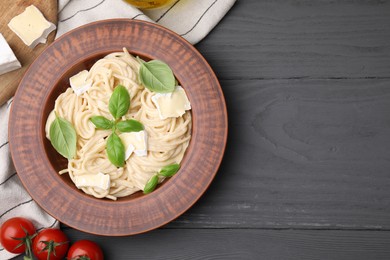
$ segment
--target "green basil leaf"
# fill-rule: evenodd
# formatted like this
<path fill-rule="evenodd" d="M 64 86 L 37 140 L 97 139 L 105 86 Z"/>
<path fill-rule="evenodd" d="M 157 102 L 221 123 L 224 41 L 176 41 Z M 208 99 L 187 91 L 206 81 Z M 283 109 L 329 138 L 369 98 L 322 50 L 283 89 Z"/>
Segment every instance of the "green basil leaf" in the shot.
<path fill-rule="evenodd" d="M 49 133 L 50 137 L 51 143 L 58 153 L 59 153 L 66 158 L 71 159 L 76 155 L 76 145 L 77 137 L 76 132 L 72 124 L 66 120 L 57 116 L 56 118 L 51 124 Z"/>
<path fill-rule="evenodd" d="M 141 63 L 140 70 L 140 79 L 142 84 L 147 88 L 152 91 L 159 93 L 169 93 L 174 91 L 175 87 L 175 78 L 172 71 L 169 66 L 165 63 L 159 60 L 151 60 L 153 61 L 145 62 Z"/>
<path fill-rule="evenodd" d="M 121 132 L 138 132 L 143 130 L 144 128 L 143 124 L 136 120 L 132 119 L 129 120 L 121 121 L 116 124 L 117 129 Z"/>
<path fill-rule="evenodd" d="M 127 113 L 129 109 L 130 105 L 130 97 L 129 93 L 127 89 L 121 85 L 117 85 L 119 86 L 116 86 L 110 98 L 109 103 L 109 110 L 115 119 L 118 119 Z"/>
<path fill-rule="evenodd" d="M 90 118 L 90 121 L 97 127 L 95 128 L 101 129 L 105 129 L 107 130 L 112 128 L 113 126 L 113 122 L 106 118 L 102 116 L 94 116 Z"/>
<path fill-rule="evenodd" d="M 106 151 L 107 151 L 108 159 L 109 159 L 111 163 L 118 167 L 122 167 L 124 166 L 125 158 L 125 149 L 123 144 L 121 140 L 117 134 L 116 133 L 112 133 L 107 140 Z"/>
<path fill-rule="evenodd" d="M 180 165 L 178 164 L 171 164 L 173 165 L 169 165 L 164 167 L 160 170 L 159 175 L 166 177 L 171 177 L 178 172 L 178 171 L 180 167 Z"/>
<path fill-rule="evenodd" d="M 146 194 L 150 193 L 155 190 L 155 189 L 158 184 L 159 179 L 157 175 L 153 175 L 155 176 L 152 176 L 146 184 L 144 188 L 144 189 L 143 193 Z"/>

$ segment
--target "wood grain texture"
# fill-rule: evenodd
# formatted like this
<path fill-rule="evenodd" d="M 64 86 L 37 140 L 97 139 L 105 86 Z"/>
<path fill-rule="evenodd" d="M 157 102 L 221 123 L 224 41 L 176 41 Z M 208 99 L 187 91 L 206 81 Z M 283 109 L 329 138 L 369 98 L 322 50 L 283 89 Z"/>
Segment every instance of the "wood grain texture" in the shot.
<path fill-rule="evenodd" d="M 323 0 L 319 1 L 301 0 L 270 0 L 266 1 L 250 0 L 237 1 L 227 15 L 205 39 L 196 46 L 214 69 L 220 79 L 235 79 L 312 78 L 347 78 L 390 77 L 390 1 L 362 1 L 358 0 L 344 1 Z"/>
<path fill-rule="evenodd" d="M 8 27 L 8 24 L 11 19 L 25 10 L 25 8 L 33 4 L 42 12 L 46 19 L 56 25 L 57 23 L 57 0 L 36 1 L 28 0 L 2 0 L 0 4 L 0 31 L 5 38 L 21 64 L 23 68 L 1 75 L 0 76 L 0 105 L 1 105 L 14 95 L 18 85 L 27 68 L 35 59 L 54 39 L 55 35 L 55 30 L 48 36 L 46 44 L 39 44 L 33 50 L 24 44 L 22 40 Z"/>
<path fill-rule="evenodd" d="M 123 238 L 103 238 L 64 228 L 72 241 L 83 238 L 93 239 L 102 245 L 108 259 L 139 259 L 314 259 L 390 259 L 390 217 L 389 132 L 390 58 L 389 37 L 390 12 L 389 1 L 363 0 L 338 1 L 326 0 L 238 0 L 233 8 L 206 38 L 196 46 L 211 64 L 221 81 L 229 112 L 229 136 L 227 148 L 220 170 L 209 189 L 193 207 L 175 221 L 151 233 Z"/>
<path fill-rule="evenodd" d="M 63 223 L 84 231 L 104 235 L 129 235 L 144 232 L 160 226 L 176 218 L 194 204 L 207 188 L 216 174 L 224 153 L 227 136 L 227 118 L 225 101 L 218 81 L 213 72 L 201 55 L 184 39 L 161 27 L 147 22 L 124 19 L 114 19 L 90 24 L 75 30 L 59 38 L 43 52 L 31 66 L 22 80 L 13 102 L 9 126 L 10 130 L 9 141 L 12 157 L 19 177 L 29 193 L 40 206 Z M 106 199 L 98 199 L 79 191 L 67 175 L 60 176 L 57 172 L 65 167 L 64 158 L 54 151 L 50 143 L 45 137 L 44 129 L 49 112 L 53 109 L 55 100 L 68 86 L 69 77 L 86 68 L 90 68 L 93 62 L 112 52 L 121 51 L 125 46 L 129 52 L 146 58 L 163 60 L 171 67 L 178 80 L 186 91 L 192 107 L 192 131 L 190 144 L 182 161 L 180 171 L 149 195 L 136 194 L 113 201 Z"/>
<path fill-rule="evenodd" d="M 390 258 L 390 232 L 371 231 L 367 232 L 361 231 L 325 231 L 269 230 L 237 230 L 193 229 L 189 230 L 177 229 L 172 230 L 162 229 L 156 230 L 146 234 L 124 238 L 120 237 L 112 238 L 97 237 L 71 230 L 64 229 L 72 242 L 81 239 L 92 239 L 101 245 L 107 260 L 137 259 L 144 260 L 211 260 L 224 259 L 257 260 L 261 259 L 270 260 L 331 260 L 348 260 L 365 259 L 386 260 Z"/>
<path fill-rule="evenodd" d="M 358 80 L 228 80 L 221 83 L 227 102 L 229 114 L 229 136 L 227 150 L 220 171 L 213 183 L 202 199 L 190 210 L 167 227 L 175 228 L 211 227 L 216 228 L 291 228 L 318 229 L 390 229 L 390 173 L 390 122 L 389 118 L 390 104 L 390 80 Z"/>

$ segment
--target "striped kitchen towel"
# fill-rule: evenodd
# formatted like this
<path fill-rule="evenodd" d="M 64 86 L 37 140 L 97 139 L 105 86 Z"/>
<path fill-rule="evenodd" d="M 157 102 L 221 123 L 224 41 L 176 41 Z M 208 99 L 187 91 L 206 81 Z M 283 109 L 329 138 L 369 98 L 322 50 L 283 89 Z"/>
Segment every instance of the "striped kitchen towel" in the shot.
<path fill-rule="evenodd" d="M 193 44 L 195 44 L 205 37 L 223 17 L 234 4 L 235 0 L 176 0 L 166 7 L 158 9 L 142 11 L 131 6 L 122 0 L 91 0 L 87 1 L 79 0 L 59 0 L 59 16 L 57 37 L 70 30 L 84 24 L 99 20 L 114 18 L 124 18 L 139 19 L 157 23 L 176 32 Z"/>
<path fill-rule="evenodd" d="M 169 6 L 159 9 L 145 11 L 143 12 L 133 7 L 121 0 L 59 0 L 58 4 L 59 14 L 57 33 L 56 38 L 64 33 L 81 25 L 98 20 L 114 18 L 123 18 L 140 19 L 157 23 L 174 31 L 186 39 L 193 44 L 197 43 L 207 35 L 223 17 L 232 6 L 236 0 L 176 0 Z M 59 222 L 44 212 L 31 198 L 23 187 L 18 177 L 12 162 L 9 150 L 8 135 L 8 121 L 10 109 L 12 105 L 12 99 L 0 107 L 0 225 L 10 218 L 18 216 L 29 218 L 39 230 L 45 227 L 59 227 Z M 0 246 L 0 260 L 9 259 L 16 255 L 9 253 Z"/>

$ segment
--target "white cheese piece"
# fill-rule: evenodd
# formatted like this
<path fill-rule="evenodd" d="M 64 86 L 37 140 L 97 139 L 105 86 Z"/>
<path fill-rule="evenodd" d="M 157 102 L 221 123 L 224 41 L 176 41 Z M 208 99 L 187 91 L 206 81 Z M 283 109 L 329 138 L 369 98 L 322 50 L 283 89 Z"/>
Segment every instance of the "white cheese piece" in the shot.
<path fill-rule="evenodd" d="M 191 106 L 187 96 L 184 90 L 181 86 L 177 86 L 172 93 L 163 94 L 159 93 L 155 94 L 152 98 L 153 103 L 155 104 L 158 110 L 161 119 L 181 117 L 184 114 L 186 110 L 190 110 Z"/>
<path fill-rule="evenodd" d="M 79 96 L 83 93 L 87 91 L 92 85 L 92 80 L 90 79 L 87 80 L 88 74 L 90 73 L 86 70 L 84 70 L 73 76 L 69 79 L 71 87 L 76 95 Z"/>
<path fill-rule="evenodd" d="M 5 39 L 1 33 L 0 34 L 0 75 L 17 69 L 22 67 L 20 63 L 17 59 L 12 50 Z"/>
<path fill-rule="evenodd" d="M 47 119 L 45 127 L 46 138 L 50 140 L 50 128 L 52 123 L 55 119 L 56 117 L 54 109 L 50 112 L 50 113 Z"/>
<path fill-rule="evenodd" d="M 135 132 L 123 133 L 119 135 L 126 150 L 125 155 L 125 160 L 126 160 L 130 157 L 133 152 L 138 156 L 147 156 L 147 133 L 144 129 L 143 131 Z"/>
<path fill-rule="evenodd" d="M 110 187 L 110 177 L 108 174 L 104 174 L 100 172 L 97 174 L 91 174 L 76 176 L 74 178 L 76 187 L 78 188 L 89 187 L 99 188 L 104 190 L 108 190 Z"/>
<path fill-rule="evenodd" d="M 12 18 L 8 25 L 11 30 L 27 45 L 33 49 L 37 44 L 42 43 L 46 43 L 46 38 L 52 31 L 56 29 L 56 26 L 52 23 L 46 20 L 40 10 L 33 5 L 27 7 L 24 12 Z"/>

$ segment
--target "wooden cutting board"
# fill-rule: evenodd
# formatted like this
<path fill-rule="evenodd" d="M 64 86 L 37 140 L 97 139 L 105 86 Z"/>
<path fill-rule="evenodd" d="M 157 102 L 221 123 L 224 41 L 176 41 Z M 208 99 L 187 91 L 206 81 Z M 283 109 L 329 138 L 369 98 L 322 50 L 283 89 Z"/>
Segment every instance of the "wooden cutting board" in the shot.
<path fill-rule="evenodd" d="M 42 12 L 46 19 L 57 26 L 57 0 L 34 1 L 32 0 L 0 0 L 0 32 L 1 32 L 23 67 L 20 69 L 0 75 L 0 105 L 6 102 L 9 98 L 13 96 L 22 77 L 23 77 L 24 73 L 29 66 L 35 59 L 54 39 L 56 30 L 54 31 L 48 36 L 46 44 L 39 44 L 33 49 L 29 48 L 14 32 L 9 29 L 8 24 L 13 17 L 23 12 L 25 8 L 33 4 Z"/>

